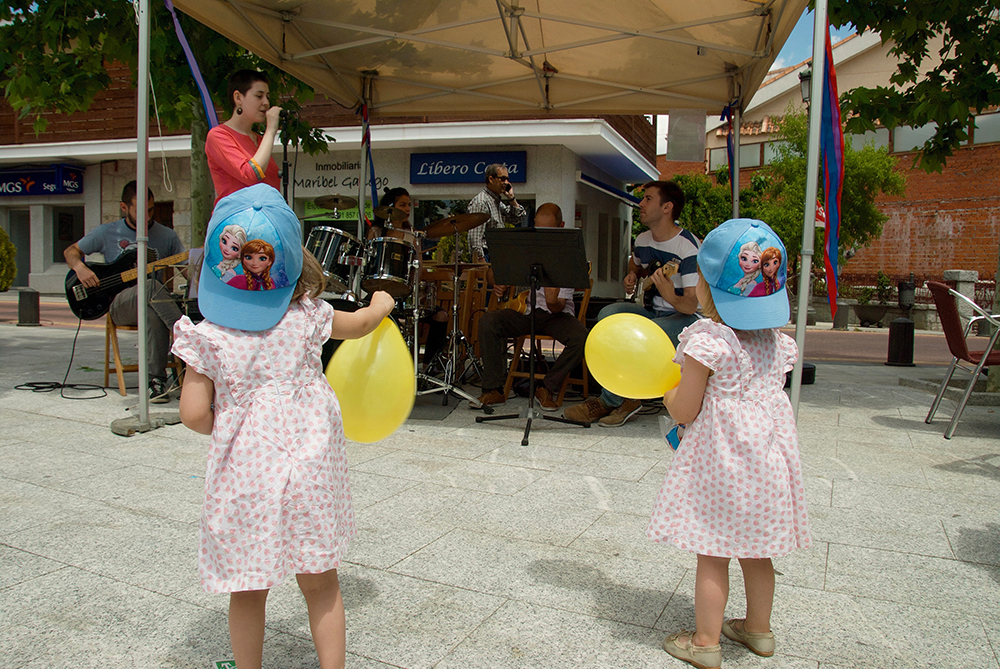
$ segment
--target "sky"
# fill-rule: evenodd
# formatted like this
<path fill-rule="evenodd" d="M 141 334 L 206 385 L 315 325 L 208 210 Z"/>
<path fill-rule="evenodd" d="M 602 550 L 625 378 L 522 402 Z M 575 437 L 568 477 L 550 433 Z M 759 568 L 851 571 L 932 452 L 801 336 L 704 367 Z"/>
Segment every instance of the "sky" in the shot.
<path fill-rule="evenodd" d="M 811 56 L 813 33 L 813 11 L 808 11 L 802 15 L 772 66 L 772 70 L 799 64 Z M 657 123 L 657 154 L 664 154 L 666 150 L 666 133 L 669 116 L 658 116 Z M 833 44 L 847 37 L 854 31 L 851 27 L 831 30 L 831 39 Z"/>

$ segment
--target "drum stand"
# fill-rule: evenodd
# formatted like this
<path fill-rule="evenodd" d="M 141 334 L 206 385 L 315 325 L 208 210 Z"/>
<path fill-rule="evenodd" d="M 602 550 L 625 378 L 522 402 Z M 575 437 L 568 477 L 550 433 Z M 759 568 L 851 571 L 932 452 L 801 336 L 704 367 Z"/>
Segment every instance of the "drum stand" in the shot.
<path fill-rule="evenodd" d="M 471 345 L 459 327 L 458 318 L 459 282 L 457 228 L 455 234 L 455 254 L 453 282 L 452 319 L 452 330 L 447 339 L 447 343 L 431 363 L 439 363 L 442 368 L 443 380 L 424 373 L 418 373 L 416 378 L 438 386 L 425 390 L 417 390 L 415 394 L 420 395 L 443 392 L 442 405 L 447 406 L 449 394 L 454 394 L 469 400 L 477 408 L 482 408 L 486 414 L 493 414 L 493 408 L 483 404 L 476 398 L 466 392 L 458 385 L 465 373 L 458 375 L 459 347 L 462 347 L 467 358 L 478 375 L 482 378 L 483 372 L 479 361 L 475 358 Z M 415 332 L 414 353 L 415 365 L 419 346 L 417 334 L 418 310 L 416 293 L 419 282 L 419 268 L 418 276 L 414 283 L 414 306 Z M 418 269 L 420 263 L 418 258 Z"/>

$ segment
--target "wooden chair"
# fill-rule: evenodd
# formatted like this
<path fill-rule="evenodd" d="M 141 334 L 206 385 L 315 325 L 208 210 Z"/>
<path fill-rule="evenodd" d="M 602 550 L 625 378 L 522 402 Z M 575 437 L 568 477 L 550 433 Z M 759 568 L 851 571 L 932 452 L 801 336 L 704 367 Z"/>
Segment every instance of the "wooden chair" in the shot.
<path fill-rule="evenodd" d="M 993 350 L 1000 333 L 1000 315 L 991 315 L 965 296 L 940 282 L 928 281 L 927 286 L 932 293 L 941 323 L 953 360 L 938 391 L 924 423 L 931 423 L 957 367 L 962 367 L 972 375 L 944 436 L 947 440 L 951 438 L 973 390 L 975 383 L 985 368 L 992 367 L 1000 367 L 1000 351 Z M 992 325 L 993 333 L 984 349 L 980 350 L 969 350 L 968 339 L 973 329 L 973 325 L 983 320 Z M 959 300 L 969 309 L 976 314 L 963 329 L 958 307 Z M 962 363 L 972 367 L 964 367 Z"/>
<path fill-rule="evenodd" d="M 103 384 L 105 388 L 109 387 L 109 380 L 112 370 L 117 378 L 119 394 L 123 396 L 127 395 L 124 377 L 125 373 L 139 372 L 139 364 L 124 364 L 121 359 L 120 348 L 117 334 L 119 330 L 124 331 L 138 332 L 138 328 L 134 326 L 115 325 L 109 312 L 106 316 L 106 337 L 105 344 L 104 377 Z M 179 383 L 182 373 L 182 363 L 175 358 L 167 363 L 167 369 L 173 369 Z"/>
<path fill-rule="evenodd" d="M 465 284 L 460 300 L 459 313 L 459 323 L 463 332 L 472 346 L 473 354 L 480 358 L 478 336 L 478 326 L 480 318 L 486 310 L 490 292 L 487 285 L 487 269 L 482 269 L 469 270 L 464 274 Z"/>
<path fill-rule="evenodd" d="M 515 339 L 513 350 L 514 354 L 510 366 L 503 393 L 505 397 L 509 395 L 515 380 L 519 378 L 529 378 L 531 375 L 529 371 L 519 371 L 521 356 L 525 342 L 529 340 L 530 336 L 521 336 Z M 561 407 L 568 385 L 581 386 L 585 399 L 589 394 L 589 375 L 585 359 L 581 359 L 582 372 L 580 377 L 574 377 L 570 374 L 564 379 L 556 399 L 556 404 Z M 583 292 L 577 307 L 578 320 L 586 327 L 586 316 L 594 280 L 590 279 L 590 287 Z M 556 342 L 552 336 L 536 334 L 535 339 L 537 343 L 545 341 Z M 544 378 L 544 374 L 536 372 L 534 376 L 537 383 Z M 535 355 L 534 350 L 528 355 Z"/>

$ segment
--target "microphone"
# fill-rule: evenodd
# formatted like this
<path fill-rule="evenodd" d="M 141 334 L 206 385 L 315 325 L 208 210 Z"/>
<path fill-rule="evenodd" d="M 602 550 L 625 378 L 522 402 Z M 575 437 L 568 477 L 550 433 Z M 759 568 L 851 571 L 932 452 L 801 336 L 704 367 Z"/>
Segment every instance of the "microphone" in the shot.
<path fill-rule="evenodd" d="M 290 110 L 286 109 L 283 108 L 279 113 L 279 117 L 281 120 L 285 120 L 289 118 L 291 114 Z"/>

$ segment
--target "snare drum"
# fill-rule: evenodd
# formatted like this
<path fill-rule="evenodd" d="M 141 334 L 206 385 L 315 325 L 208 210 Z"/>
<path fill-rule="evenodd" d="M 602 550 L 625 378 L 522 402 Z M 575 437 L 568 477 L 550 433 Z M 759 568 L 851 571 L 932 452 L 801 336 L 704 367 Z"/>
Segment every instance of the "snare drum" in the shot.
<path fill-rule="evenodd" d="M 351 290 L 351 258 L 361 258 L 363 253 L 363 246 L 357 237 L 337 228 L 322 226 L 316 226 L 311 229 L 306 244 L 306 249 L 316 257 L 322 267 L 327 280 L 328 289 L 333 292 L 345 292 Z"/>
<path fill-rule="evenodd" d="M 401 240 L 389 237 L 379 237 L 369 241 L 365 254 L 364 271 L 362 275 L 362 288 L 370 293 L 380 290 L 385 291 L 395 298 L 405 297 L 411 292 L 415 273 L 413 265 L 416 255 L 416 251 L 413 245 Z"/>

